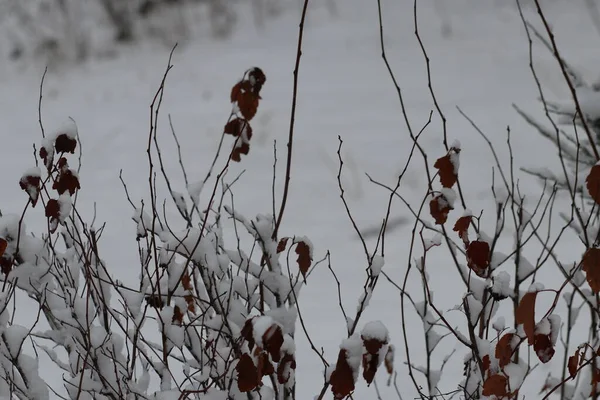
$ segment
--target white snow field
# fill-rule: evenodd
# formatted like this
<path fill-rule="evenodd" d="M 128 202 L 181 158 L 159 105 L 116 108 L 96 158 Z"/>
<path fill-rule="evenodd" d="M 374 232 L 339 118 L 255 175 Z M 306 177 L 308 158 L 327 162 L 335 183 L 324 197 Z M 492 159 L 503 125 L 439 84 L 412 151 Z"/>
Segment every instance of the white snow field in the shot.
<path fill-rule="evenodd" d="M 348 203 L 361 230 L 373 229 L 384 218 L 388 192 L 370 183 L 364 172 L 392 187 L 405 163 L 411 144 L 395 90 L 381 58 L 376 0 L 337 0 L 338 14 L 333 17 L 317 0 L 311 0 L 301 62 L 290 197 L 280 235 L 305 235 L 314 243 L 315 260 L 330 252 L 333 267 L 342 282 L 343 305 L 353 315 L 361 293 L 367 265 L 364 253 L 343 207 L 336 182 L 338 135 L 343 139 L 344 182 Z M 484 141 L 457 111 L 458 105 L 487 133 L 502 157 L 506 157 L 506 127 L 511 126 L 515 165 L 555 168 L 558 164 L 553 147 L 526 125 L 512 108 L 512 102 L 540 117 L 542 113 L 528 63 L 528 47 L 523 27 L 513 1 L 454 0 L 446 8 L 452 28 L 449 38 L 442 35 L 440 13 L 431 0 L 419 3 L 419 29 L 431 61 L 431 74 L 435 92 L 448 121 L 448 141 L 459 140 L 462 146 L 459 176 L 470 208 L 477 215 L 483 208 L 487 232 L 493 233 L 493 200 L 490 193 L 493 159 Z M 282 187 L 299 16 L 299 10 L 291 10 L 258 32 L 247 20 L 228 42 L 199 38 L 177 48 L 167 83 L 158 133 L 176 191 L 185 192 L 167 118 L 171 114 L 191 181 L 203 179 L 209 166 L 230 110 L 229 91 L 248 67 L 259 66 L 267 75 L 249 154 L 230 168 L 230 179 L 246 170 L 234 187 L 236 210 L 248 217 L 270 212 L 274 139 L 277 143 L 279 200 Z M 146 45 L 123 52 L 118 59 L 89 62 L 46 75 L 42 113 L 45 127 L 52 130 L 70 117 L 76 121 L 84 150 L 78 206 L 91 221 L 96 204 L 96 224 L 107 222 L 100 250 L 113 275 L 128 283 L 138 278 L 136 227 L 119 179 L 120 169 L 134 201 L 148 196 L 146 143 L 149 126 L 149 106 L 166 66 L 170 48 Z M 32 144 L 42 141 L 37 119 L 38 91 L 44 65 L 19 70 L 6 64 L 0 77 L 1 164 L 2 212 L 19 213 L 27 198 L 17 185 L 22 172 L 33 166 Z M 384 34 L 389 59 L 403 92 L 410 121 L 418 131 L 434 108 L 428 89 L 425 62 L 414 33 L 412 0 L 383 0 Z M 310 276 L 298 302 L 310 335 L 332 363 L 347 329 L 338 306 L 335 280 L 324 265 Z M 597 50 L 598 37 L 580 0 L 543 2 L 565 57 L 590 79 L 596 79 L 600 54 Z M 406 370 L 399 293 L 382 278 L 359 325 L 380 319 L 389 330 L 390 342 L 395 345 L 399 387 L 404 400 L 417 395 Z M 430 251 L 427 266 L 436 300 L 446 311 L 461 303 L 463 292 L 459 277 L 444 247 Z M 387 234 L 384 271 L 400 282 L 406 270 L 412 216 L 400 201 L 393 202 L 392 218 L 404 217 L 410 222 Z M 301 332 L 297 329 L 297 399 L 310 399 L 321 390 L 324 370 Z M 555 60 L 542 46 L 536 45 L 534 54 L 541 79 L 551 98 L 562 100 L 568 94 Z M 416 206 L 427 192 L 422 158 L 415 158 L 399 192 Z M 421 140 L 429 155 L 429 165 L 443 154 L 441 121 L 436 113 Z M 458 348 L 439 382 L 440 391 L 453 390 L 462 378 L 464 349 Z M 410 308 L 406 322 L 413 347 L 413 362 L 419 366 L 423 337 L 422 322 Z M 540 379 L 528 394 L 535 398 L 549 370 L 560 368 L 560 356 L 555 364 L 544 365 L 527 379 Z M 560 248 L 560 259 L 576 260 L 583 248 L 573 239 Z M 382 368 L 376 378 L 383 399 L 397 398 Z M 432 359 L 438 364 L 456 346 L 452 338 L 445 338 Z M 538 196 L 542 186 L 522 173 L 521 182 L 523 193 Z M 45 356 L 40 356 L 41 371 L 59 386 L 60 376 Z M 360 380 L 354 399 L 375 399 L 377 394 Z M 547 266 L 548 274 L 540 279 L 547 286 L 556 283 L 555 267 Z M 29 231 L 42 227 L 35 210 L 27 219 Z M 411 279 L 411 291 L 418 297 L 423 292 L 416 272 Z M 539 19 L 532 8 L 526 7 L 526 17 L 539 27 Z M 465 318 L 458 310 L 449 314 L 458 322 Z M 450 221 L 462 214 L 459 206 Z M 506 250 L 513 240 L 507 235 Z"/>

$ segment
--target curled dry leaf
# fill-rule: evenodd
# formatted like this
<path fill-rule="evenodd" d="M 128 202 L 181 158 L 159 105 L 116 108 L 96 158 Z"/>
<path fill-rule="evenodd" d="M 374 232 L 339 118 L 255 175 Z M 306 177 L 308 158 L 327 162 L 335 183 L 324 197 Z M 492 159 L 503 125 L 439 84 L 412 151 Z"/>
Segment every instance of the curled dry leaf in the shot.
<path fill-rule="evenodd" d="M 276 251 L 279 253 L 283 252 L 286 248 L 289 237 L 285 237 L 279 240 Z"/>
<path fill-rule="evenodd" d="M 495 352 L 495 356 L 498 360 L 500 369 L 510 363 L 513 353 L 515 349 L 512 346 L 512 342 L 515 335 L 511 333 L 507 333 L 501 337 L 498 341 L 496 345 Z"/>
<path fill-rule="evenodd" d="M 468 267 L 476 273 L 479 277 L 484 277 L 489 266 L 490 250 L 488 242 L 476 240 L 471 242 L 467 247 L 466 251 L 467 261 Z"/>
<path fill-rule="evenodd" d="M 534 337 L 534 350 L 539 359 L 542 363 L 546 363 L 550 361 L 554 355 L 555 351 L 550 335 L 540 334 L 536 334 Z"/>
<path fill-rule="evenodd" d="M 457 181 L 458 176 L 457 176 L 455 167 L 451 159 L 450 153 L 438 159 L 437 159 L 434 165 L 434 168 L 438 169 L 438 173 L 442 186 L 447 188 L 451 188 Z"/>
<path fill-rule="evenodd" d="M 364 347 L 366 351 L 363 355 L 362 361 L 363 371 L 363 377 L 367 383 L 367 384 L 371 384 L 376 374 L 379 363 L 379 351 L 387 343 L 377 339 L 361 337 L 362 338 Z"/>
<path fill-rule="evenodd" d="M 73 154 L 75 151 L 77 143 L 76 139 L 68 135 L 63 133 L 58 135 L 55 140 L 55 148 L 58 153 L 69 153 Z"/>
<path fill-rule="evenodd" d="M 298 241 L 295 251 L 298 256 L 297 261 L 299 268 L 300 272 L 302 273 L 303 277 L 306 277 L 312 261 L 310 248 L 308 244 L 302 241 Z"/>
<path fill-rule="evenodd" d="M 236 370 L 238 375 L 237 383 L 238 385 L 238 389 L 243 393 L 251 391 L 258 387 L 260 384 L 261 380 L 259 376 L 259 372 L 252 359 L 250 355 L 245 352 L 240 358 L 239 362 L 236 366 Z"/>
<path fill-rule="evenodd" d="M 433 199 L 430 202 L 430 213 L 433 218 L 438 225 L 443 225 L 447 221 L 448 213 L 453 209 L 448 201 L 443 194 L 440 193 L 435 195 Z"/>
<path fill-rule="evenodd" d="M 458 219 L 455 224 L 453 228 L 454 231 L 458 233 L 459 237 L 463 240 L 463 244 L 464 242 L 466 246 L 467 245 L 469 241 L 468 236 L 468 229 L 471 223 L 472 217 L 473 216 L 463 216 Z"/>
<path fill-rule="evenodd" d="M 24 190 L 28 194 L 31 201 L 32 207 L 35 207 L 37 203 L 41 189 L 41 176 L 27 175 L 21 178 L 19 184 L 22 190 Z"/>
<path fill-rule="evenodd" d="M 8 245 L 8 243 L 5 239 L 1 238 L 0 239 L 0 256 L 1 258 L 4 254 Z"/>
<path fill-rule="evenodd" d="M 173 314 L 171 323 L 178 326 L 181 326 L 183 322 L 183 314 L 179 306 L 175 306 L 174 308 L 174 312 Z"/>
<path fill-rule="evenodd" d="M 394 367 L 393 369 L 394 357 L 394 346 L 390 345 L 386 353 L 384 360 L 384 364 L 387 372 L 391 375 L 393 373 Z"/>
<path fill-rule="evenodd" d="M 579 350 L 578 348 L 574 355 L 569 357 L 568 362 L 568 370 L 571 378 L 574 379 L 576 376 L 578 370 L 580 355 Z"/>
<path fill-rule="evenodd" d="M 490 355 L 488 354 L 486 354 L 482 359 L 482 366 L 484 373 L 485 374 L 489 373 L 491 365 Z"/>
<path fill-rule="evenodd" d="M 254 328 L 253 323 L 254 323 L 253 319 L 257 317 L 253 317 L 246 320 L 244 325 L 241 331 L 241 336 L 248 342 L 248 346 L 251 351 L 255 347 L 255 343 L 253 335 Z"/>
<path fill-rule="evenodd" d="M 591 169 L 589 174 L 586 179 L 586 185 L 588 192 L 594 201 L 598 204 L 600 204 L 600 164 L 595 164 Z"/>
<path fill-rule="evenodd" d="M 516 311 L 516 324 L 523 324 L 523 328 L 528 340 L 528 344 L 530 345 L 534 344 L 535 340 L 535 305 L 537 294 L 537 292 L 527 292 L 520 301 Z"/>
<path fill-rule="evenodd" d="M 506 376 L 500 374 L 492 375 L 486 379 L 483 385 L 483 390 L 482 394 L 485 396 L 495 396 L 500 399 L 500 398 L 508 396 L 509 392 L 508 393 L 507 385 L 508 381 Z"/>
<path fill-rule="evenodd" d="M 293 355 L 286 353 L 278 363 L 277 372 L 277 379 L 280 384 L 284 384 L 288 382 L 291 376 L 291 371 L 296 369 L 296 362 Z"/>
<path fill-rule="evenodd" d="M 350 395 L 355 390 L 355 385 L 353 371 L 347 360 L 347 353 L 345 349 L 340 349 L 335 369 L 332 373 L 330 379 L 331 388 L 335 399 L 342 399 Z"/>
<path fill-rule="evenodd" d="M 151 307 L 157 309 L 162 309 L 165 305 L 163 300 L 161 296 L 156 295 L 152 294 L 154 295 L 147 295 L 145 298 L 146 303 Z"/>
<path fill-rule="evenodd" d="M 589 248 L 584 254 L 582 261 L 583 267 L 584 272 L 585 270 L 587 281 L 590 287 L 595 294 L 598 294 L 600 291 L 600 249 L 596 248 Z"/>
<path fill-rule="evenodd" d="M 259 375 L 260 378 L 273 374 L 275 371 L 274 367 L 269 358 L 268 354 L 264 352 L 261 352 L 258 356 L 258 363 L 257 368 Z"/>
<path fill-rule="evenodd" d="M 279 362 L 281 357 L 280 354 L 281 348 L 284 342 L 283 333 L 282 329 L 279 325 L 273 324 L 266 330 L 262 337 L 263 346 L 265 351 L 270 354 L 274 362 Z"/>
<path fill-rule="evenodd" d="M 65 169 L 59 176 L 55 181 L 52 188 L 56 190 L 60 195 L 67 191 L 72 195 L 76 192 L 75 191 L 80 189 L 80 185 L 79 180 L 75 172 L 69 169 Z"/>

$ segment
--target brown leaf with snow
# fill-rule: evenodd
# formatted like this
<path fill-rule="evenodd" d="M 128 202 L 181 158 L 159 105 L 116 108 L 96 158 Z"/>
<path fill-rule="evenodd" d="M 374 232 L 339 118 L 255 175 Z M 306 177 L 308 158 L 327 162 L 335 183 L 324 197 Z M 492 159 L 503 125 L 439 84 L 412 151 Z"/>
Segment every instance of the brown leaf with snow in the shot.
<path fill-rule="evenodd" d="M 594 165 L 591 169 L 589 174 L 586 179 L 586 185 L 588 192 L 594 201 L 598 204 L 600 204 L 600 165 Z"/>
<path fill-rule="evenodd" d="M 62 194 L 67 191 L 72 195 L 74 194 L 76 190 L 80 189 L 80 185 L 79 180 L 72 170 L 68 169 L 64 170 L 55 181 L 52 187 L 54 189 L 60 194 Z"/>
<path fill-rule="evenodd" d="M 462 240 L 465 245 L 468 245 L 469 241 L 468 236 L 468 229 L 471 223 L 472 217 L 470 216 L 461 216 L 456 222 L 453 228 L 453 231 L 457 232 L 459 236 Z"/>
<path fill-rule="evenodd" d="M 491 376 L 486 379 L 483 385 L 483 390 L 482 394 L 485 396 L 491 396 L 493 395 L 499 398 L 505 397 L 509 395 L 507 388 L 508 381 L 506 376 L 500 374 L 496 374 Z"/>
<path fill-rule="evenodd" d="M 390 375 L 393 373 L 394 369 L 393 362 L 394 364 L 394 349 L 393 345 L 390 345 L 387 351 L 384 359 L 384 363 L 386 370 Z"/>
<path fill-rule="evenodd" d="M 451 188 L 457 181 L 458 176 L 455 173 L 455 168 L 453 163 L 452 163 L 450 154 L 448 154 L 436 160 L 434 164 L 434 168 L 438 169 L 438 173 L 442 186 L 447 188 Z"/>
<path fill-rule="evenodd" d="M 263 346 L 265 351 L 270 354 L 274 362 L 279 362 L 281 357 L 280 354 L 281 348 L 284 342 L 283 331 L 279 325 L 273 324 L 265 331 L 262 337 Z"/>
<path fill-rule="evenodd" d="M 430 209 L 430 213 L 433 218 L 438 225 L 442 225 L 446 222 L 448 217 L 448 213 L 453 209 L 444 195 L 440 193 L 436 195 L 429 203 Z"/>
<path fill-rule="evenodd" d="M 285 237 L 279 240 L 276 251 L 279 253 L 283 252 L 286 248 L 289 237 Z"/>
<path fill-rule="evenodd" d="M 539 359 L 542 363 L 546 363 L 550 361 L 554 355 L 555 351 L 550 335 L 540 334 L 535 334 L 534 339 L 534 350 Z"/>
<path fill-rule="evenodd" d="M 579 366 L 579 362 L 580 356 L 579 350 L 578 348 L 574 355 L 569 357 L 567 365 L 570 377 L 573 379 L 576 377 Z"/>
<path fill-rule="evenodd" d="M 354 391 L 355 387 L 354 376 L 353 371 L 347 360 L 347 353 L 345 349 L 340 349 L 335 369 L 332 373 L 330 379 L 331 388 L 335 399 L 342 399 L 350 395 Z"/>
<path fill-rule="evenodd" d="M 21 177 L 19 184 L 22 190 L 24 190 L 28 194 L 31 201 L 32 207 L 35 207 L 37 203 L 41 189 L 41 180 L 40 176 L 28 176 Z"/>
<path fill-rule="evenodd" d="M 77 143 L 76 139 L 72 138 L 68 135 L 63 133 L 58 135 L 55 140 L 55 148 L 58 153 L 69 153 L 74 154 L 76 147 Z"/>
<path fill-rule="evenodd" d="M 529 292 L 524 295 L 520 301 L 516 311 L 516 316 L 515 316 L 517 324 L 523 324 L 523 328 L 528 340 L 528 344 L 530 345 L 534 344 L 535 340 L 535 305 L 537 294 L 537 292 Z"/>
<path fill-rule="evenodd" d="M 299 269 L 302 274 L 304 278 L 308 272 L 311 265 L 312 260 L 311 255 L 310 248 L 308 244 L 302 241 L 298 241 L 295 251 L 298 256 L 297 261 Z"/>
<path fill-rule="evenodd" d="M 293 355 L 286 353 L 278 363 L 277 372 L 277 379 L 280 384 L 284 384 L 288 382 L 291 376 L 291 372 L 296 369 L 296 362 Z"/>
<path fill-rule="evenodd" d="M 598 294 L 600 291 L 600 249 L 596 248 L 589 248 L 584 254 L 582 261 L 583 267 L 584 272 L 585 270 L 587 281 L 590 287 L 595 294 Z"/>
<path fill-rule="evenodd" d="M 476 240 L 469 243 L 466 250 L 467 262 L 468 267 L 476 273 L 479 277 L 485 277 L 487 270 L 489 266 L 490 250 L 489 244 L 485 241 Z"/>
<path fill-rule="evenodd" d="M 236 364 L 236 369 L 238 376 L 237 382 L 238 386 L 238 389 L 243 393 L 251 391 L 258 387 L 260 385 L 261 381 L 258 370 L 249 354 L 245 353 L 241 357 L 237 365 Z"/>
<path fill-rule="evenodd" d="M 507 333 L 500 338 L 497 343 L 495 349 L 495 356 L 498 360 L 500 369 L 501 368 L 510 363 L 514 350 L 515 350 L 512 346 L 512 341 L 515 335 L 511 333 Z"/>

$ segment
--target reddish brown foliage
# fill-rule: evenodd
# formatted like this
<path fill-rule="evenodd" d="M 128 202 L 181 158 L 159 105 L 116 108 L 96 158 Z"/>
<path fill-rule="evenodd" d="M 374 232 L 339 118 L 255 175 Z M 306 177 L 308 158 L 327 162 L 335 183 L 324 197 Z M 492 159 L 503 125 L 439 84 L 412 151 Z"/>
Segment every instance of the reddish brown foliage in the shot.
<path fill-rule="evenodd" d="M 239 137 L 244 129 L 248 129 L 251 133 L 251 128 L 248 122 L 240 118 L 234 118 L 227 123 L 224 128 L 224 133 L 229 134 L 235 137 Z"/>
<path fill-rule="evenodd" d="M 489 371 L 491 366 L 491 362 L 490 357 L 487 353 L 482 359 L 482 367 L 485 373 L 487 374 Z"/>
<path fill-rule="evenodd" d="M 500 369 L 501 368 L 510 363 L 513 353 L 515 349 L 512 346 L 512 341 L 515 334 L 509 333 L 501 337 L 496 345 L 495 352 L 495 356 L 498 360 Z"/>
<path fill-rule="evenodd" d="M 578 349 L 573 356 L 570 356 L 568 360 L 568 370 L 571 378 L 574 379 L 576 376 L 578 370 L 579 364 L 580 354 Z"/>
<path fill-rule="evenodd" d="M 586 185 L 589 193 L 593 200 L 598 204 L 600 204 L 600 165 L 594 165 L 591 169 L 589 174 L 586 179 Z"/>
<path fill-rule="evenodd" d="M 56 180 L 53 185 L 53 189 L 57 190 L 58 194 L 62 194 L 68 190 L 72 196 L 76 190 L 80 189 L 80 185 L 79 180 L 72 170 L 68 169 L 62 171 Z"/>
<path fill-rule="evenodd" d="M 46 204 L 45 211 L 45 215 L 47 218 L 54 219 L 58 220 L 60 216 L 60 206 L 59 202 L 55 199 L 50 199 Z"/>
<path fill-rule="evenodd" d="M 279 240 L 277 248 L 277 253 L 279 253 L 283 252 L 286 248 L 289 237 L 285 237 Z"/>
<path fill-rule="evenodd" d="M 293 355 L 289 354 L 285 354 L 278 364 L 277 371 L 277 378 L 279 383 L 282 384 L 286 383 L 289 381 L 291 374 L 290 375 L 291 370 L 296 370 L 296 362 Z"/>
<path fill-rule="evenodd" d="M 505 397 L 509 395 L 507 388 L 507 377 L 500 374 L 496 374 L 491 376 L 486 379 L 483 385 L 483 390 L 482 394 L 485 396 L 490 396 L 494 395 L 499 398 Z"/>
<path fill-rule="evenodd" d="M 73 154 L 75 151 L 77 143 L 76 139 L 72 138 L 66 134 L 61 134 L 56 137 L 55 142 L 55 148 L 58 153 L 69 153 Z"/>
<path fill-rule="evenodd" d="M 455 173 L 455 168 L 453 163 L 452 163 L 450 154 L 448 154 L 438 159 L 437 159 L 434 165 L 434 168 L 438 169 L 441 185 L 447 188 L 451 188 L 457 181 L 458 176 Z"/>
<path fill-rule="evenodd" d="M 4 239 L 0 238 L 0 256 L 1 258 L 4 254 L 8 245 L 8 242 Z"/>
<path fill-rule="evenodd" d="M 438 225 L 443 225 L 447 221 L 448 213 L 453 209 L 444 195 L 440 193 L 436 195 L 430 202 L 430 213 L 433 218 Z"/>
<path fill-rule="evenodd" d="M 517 324 L 523 324 L 523 328 L 528 340 L 529 345 L 533 344 L 535 340 L 535 304 L 536 300 L 537 292 L 527 292 L 520 301 L 516 311 L 516 320 Z"/>
<path fill-rule="evenodd" d="M 330 379 L 331 388 L 335 398 L 338 399 L 343 399 L 352 393 L 355 389 L 355 385 L 353 371 L 347 360 L 347 353 L 345 349 L 340 349 L 335 369 L 332 373 Z"/>
<path fill-rule="evenodd" d="M 363 341 L 364 348 L 366 349 L 366 353 L 363 356 L 362 362 L 363 370 L 363 377 L 368 384 L 372 383 L 378 368 L 379 362 L 379 352 L 386 343 L 376 339 L 361 337 Z"/>
<path fill-rule="evenodd" d="M 161 296 L 155 295 L 149 295 L 145 297 L 146 304 L 147 303 L 151 308 L 162 309 L 164 306 L 164 302 Z"/>
<path fill-rule="evenodd" d="M 470 269 L 474 271 L 479 277 L 484 277 L 489 266 L 490 250 L 488 242 L 476 240 L 471 242 L 466 249 L 467 263 Z"/>
<path fill-rule="evenodd" d="M 554 355 L 555 351 L 550 335 L 540 334 L 536 334 L 534 337 L 534 350 L 539 359 L 542 363 L 546 363 L 550 361 Z"/>
<path fill-rule="evenodd" d="M 589 285 L 593 292 L 596 294 L 600 292 L 600 249 L 594 248 L 589 248 L 585 253 L 582 261 L 583 269 L 586 273 L 586 278 Z"/>
<path fill-rule="evenodd" d="M 239 162 L 241 161 L 241 155 L 247 155 L 249 152 L 249 143 L 245 141 L 244 142 L 242 138 L 237 140 L 241 140 L 241 142 L 236 144 L 233 150 L 232 149 L 231 157 L 230 157 L 232 161 Z"/>
<path fill-rule="evenodd" d="M 241 335 L 248 343 L 249 349 L 252 350 L 255 345 L 253 334 L 254 327 L 253 324 L 254 317 L 251 318 L 247 319 L 241 331 Z"/>
<path fill-rule="evenodd" d="M 257 368 L 259 375 L 262 379 L 263 376 L 268 376 L 274 373 L 275 371 L 274 367 L 269 358 L 268 354 L 264 352 L 261 352 L 258 356 L 258 364 Z"/>
<path fill-rule="evenodd" d="M 458 219 L 455 224 L 453 230 L 458 233 L 459 236 L 462 240 L 467 246 L 469 241 L 468 236 L 468 229 L 471 223 L 472 217 L 470 216 L 463 216 Z"/>
<path fill-rule="evenodd" d="M 38 176 L 25 176 L 21 178 L 19 184 L 21 189 L 27 192 L 30 198 L 32 206 L 33 208 L 37 203 L 38 199 L 41 188 L 41 178 Z"/>
<path fill-rule="evenodd" d="M 175 306 L 174 308 L 174 312 L 172 318 L 172 324 L 176 325 L 181 326 L 183 322 L 183 318 L 184 316 L 181 310 L 178 306 Z"/>
<path fill-rule="evenodd" d="M 302 241 L 298 241 L 295 251 L 298 256 L 297 261 L 300 271 L 305 278 L 310 267 L 312 260 L 310 252 L 310 248 L 309 245 Z"/>
<path fill-rule="evenodd" d="M 261 381 L 259 376 L 259 372 L 252 359 L 251 356 L 245 353 L 241 356 L 236 368 L 238 375 L 238 380 L 237 380 L 239 392 L 248 392 L 255 389 L 260 385 Z"/>
<path fill-rule="evenodd" d="M 264 350 L 270 354 L 274 362 L 279 362 L 281 357 L 280 354 L 281 347 L 284 341 L 283 334 L 282 330 L 280 326 L 274 324 L 266 330 L 262 337 L 263 344 Z"/>
<path fill-rule="evenodd" d="M 392 374 L 394 369 L 393 365 L 394 361 L 394 347 L 390 344 L 387 351 L 384 359 L 384 363 L 386 370 L 388 374 Z"/>

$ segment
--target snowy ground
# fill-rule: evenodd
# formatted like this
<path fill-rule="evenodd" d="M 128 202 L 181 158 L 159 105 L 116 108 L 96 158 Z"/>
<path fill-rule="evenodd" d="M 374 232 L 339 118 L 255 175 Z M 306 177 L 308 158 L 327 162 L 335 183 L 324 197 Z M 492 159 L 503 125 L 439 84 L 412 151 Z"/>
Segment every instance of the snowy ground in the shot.
<path fill-rule="evenodd" d="M 411 144 L 394 89 L 380 57 L 376 1 L 346 0 L 338 2 L 339 15 L 333 17 L 315 2 L 309 14 L 301 67 L 291 194 L 281 234 L 307 236 L 314 242 L 317 259 L 330 249 L 334 268 L 343 282 L 345 308 L 354 310 L 364 278 L 365 259 L 339 198 L 336 179 L 338 134 L 344 139 L 345 183 L 350 206 L 361 228 L 371 228 L 383 218 L 387 193 L 369 183 L 363 172 L 391 185 L 405 162 Z M 531 111 L 539 113 L 536 90 L 528 68 L 527 45 L 520 19 L 512 4 L 461 0 L 448 9 L 453 35 L 442 38 L 440 14 L 427 2 L 419 2 L 420 31 L 431 60 L 434 88 L 448 120 L 448 138 L 460 140 L 463 148 L 460 174 L 471 209 L 476 213 L 493 205 L 490 191 L 492 158 L 483 141 L 454 108 L 457 104 L 479 124 L 505 156 L 505 127 L 511 126 L 516 165 L 549 166 L 556 161 L 552 148 L 522 123 L 510 105 L 514 102 Z M 257 65 L 268 74 L 249 156 L 231 169 L 231 177 L 245 169 L 242 180 L 235 185 L 236 208 L 248 216 L 270 212 L 273 143 L 276 139 L 282 177 L 291 98 L 292 77 L 299 13 L 292 13 L 269 23 L 263 32 L 256 32 L 249 21 L 233 39 L 223 43 L 201 38 L 175 51 L 174 69 L 168 79 L 160 133 L 173 177 L 179 172 L 165 116 L 170 113 L 183 146 L 183 158 L 193 179 L 203 178 L 213 156 L 223 124 L 229 113 L 229 89 L 248 67 Z M 44 124 L 51 129 L 69 116 L 76 120 L 83 145 L 82 187 L 79 204 L 91 218 L 93 201 L 97 203 L 97 220 L 108 223 L 102 246 L 104 257 L 114 274 L 127 282 L 137 277 L 135 227 L 118 176 L 121 168 L 133 198 L 140 199 L 147 191 L 145 140 L 148 132 L 149 104 L 165 68 L 169 49 L 145 46 L 111 61 L 100 61 L 47 76 L 43 110 Z M 21 172 L 31 165 L 31 144 L 40 142 L 37 114 L 38 88 L 43 66 L 18 72 L 4 65 L 5 74 L 0 77 L 0 119 L 3 125 L 0 184 L 4 188 L 1 211 L 18 212 L 26 198 L 16 185 Z M 419 130 L 434 107 L 427 89 L 424 59 L 413 34 L 412 1 L 383 1 L 385 38 L 391 63 L 402 87 L 412 125 Z M 325 268 L 314 273 L 299 302 L 311 334 L 333 362 L 346 327 L 338 308 L 334 280 Z M 586 72 L 599 61 L 595 35 L 582 7 L 550 2 L 546 8 L 568 60 Z M 398 351 L 399 384 L 405 398 L 412 398 L 415 392 L 405 373 L 398 293 L 382 281 L 362 321 L 380 319 L 387 324 Z M 450 308 L 461 301 L 462 292 L 448 290 L 459 281 L 454 269 L 445 259 L 445 249 L 429 266 L 437 302 Z M 388 236 L 385 270 L 397 280 L 405 274 L 410 229 L 405 227 Z M 299 351 L 299 399 L 307 399 L 321 389 L 322 375 L 318 358 L 308 351 Z M 555 63 L 541 46 L 535 50 L 541 76 L 552 95 L 560 98 L 567 93 Z M 414 160 L 400 192 L 415 203 L 423 196 L 426 184 L 420 159 Z M 442 152 L 441 125 L 437 117 L 422 138 L 432 163 Z M 462 355 L 457 355 L 439 387 L 454 388 L 462 373 Z M 421 336 L 420 322 L 412 316 L 408 324 L 411 335 Z M 537 194 L 540 186 L 524 177 L 525 193 Z M 391 215 L 411 217 L 404 206 L 396 202 Z M 581 249 L 572 246 L 565 259 L 577 258 Z M 361 387 L 356 398 L 374 398 Z M 175 178 L 175 190 L 184 191 L 181 179 Z M 537 16 L 529 9 L 527 16 L 537 23 Z M 308 349 L 301 334 L 298 347 Z"/>

